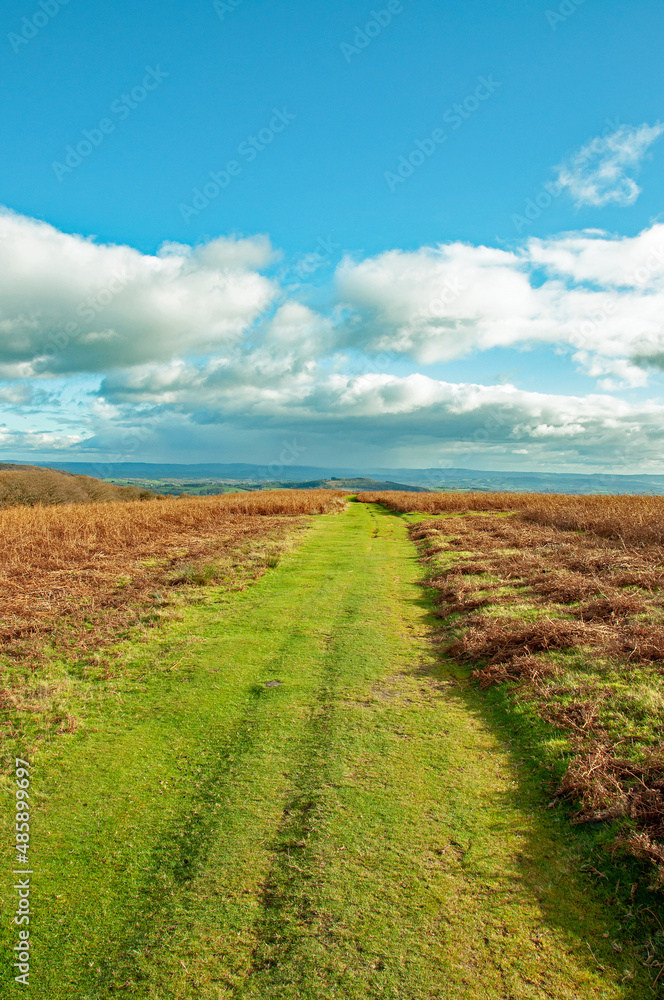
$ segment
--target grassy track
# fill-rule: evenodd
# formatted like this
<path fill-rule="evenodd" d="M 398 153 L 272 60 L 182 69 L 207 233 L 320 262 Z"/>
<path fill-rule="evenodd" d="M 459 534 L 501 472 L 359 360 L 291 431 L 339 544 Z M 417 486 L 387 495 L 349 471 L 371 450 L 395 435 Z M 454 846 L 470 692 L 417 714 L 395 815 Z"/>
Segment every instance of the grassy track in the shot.
<path fill-rule="evenodd" d="M 128 688 L 81 732 L 59 738 L 34 761 L 34 787 L 40 807 L 34 829 L 35 949 L 30 996 L 36 1000 L 90 1000 L 117 996 L 169 1000 L 369 1000 L 404 1000 L 642 998 L 653 995 L 637 964 L 611 948 L 608 917 L 574 873 L 575 857 L 500 740 L 483 721 L 481 703 L 457 687 L 444 665 L 434 664 L 425 636 L 427 621 L 415 556 L 402 519 L 368 505 L 352 504 L 344 514 L 320 516 L 300 546 L 275 569 L 244 593 L 220 593 L 203 607 L 191 608 L 165 639 L 173 645 L 189 640 L 184 661 L 164 649 L 158 669 Z M 161 647 L 156 644 L 137 653 L 150 666 Z M 28 992 L 8 982 L 4 995 L 11 999 Z"/>

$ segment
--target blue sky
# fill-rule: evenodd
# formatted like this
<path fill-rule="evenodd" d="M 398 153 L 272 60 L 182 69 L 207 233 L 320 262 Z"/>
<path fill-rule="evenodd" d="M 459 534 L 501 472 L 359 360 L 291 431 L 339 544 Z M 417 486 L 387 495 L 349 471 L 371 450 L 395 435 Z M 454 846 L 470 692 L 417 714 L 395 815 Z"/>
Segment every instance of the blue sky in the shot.
<path fill-rule="evenodd" d="M 274 461 L 286 442 L 295 443 L 297 463 L 661 472 L 664 272 L 662 90 L 660 51 L 664 13 L 660 0 L 449 2 L 430 0 L 325 3 L 277 0 L 100 2 L 20 1 L 2 13 L 3 155 L 0 162 L 0 458 L 32 460 Z"/>

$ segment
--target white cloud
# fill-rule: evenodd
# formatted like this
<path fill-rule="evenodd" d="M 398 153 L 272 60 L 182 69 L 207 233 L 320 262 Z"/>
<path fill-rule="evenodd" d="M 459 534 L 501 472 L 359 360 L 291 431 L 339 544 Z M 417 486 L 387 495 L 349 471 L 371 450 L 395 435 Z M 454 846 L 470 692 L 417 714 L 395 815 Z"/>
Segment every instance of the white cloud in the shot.
<path fill-rule="evenodd" d="M 69 452 L 78 445 L 82 443 L 85 438 L 85 434 L 61 434 L 44 431 L 32 431 L 24 432 L 12 430 L 0 424 L 0 446 L 5 454 L 9 455 L 13 453 L 15 456 L 27 452 L 35 451 L 43 453 L 57 451 Z"/>
<path fill-rule="evenodd" d="M 45 372 L 96 371 L 214 350 L 237 341 L 269 306 L 278 291 L 271 281 L 256 271 L 268 264 L 273 254 L 266 238 L 216 240 L 196 249 L 170 243 L 156 256 L 145 255 L 127 246 L 100 245 L 79 236 L 64 234 L 47 224 L 4 211 L 0 213 L 0 371 L 15 375 Z"/>
<path fill-rule="evenodd" d="M 457 358 L 474 350 L 509 344 L 526 339 L 542 339 L 547 331 L 540 326 L 538 296 L 530 286 L 527 263 L 514 253 L 487 247 L 455 243 L 409 252 L 394 250 L 356 263 L 349 259 L 343 261 L 337 272 L 339 293 L 344 302 L 362 314 L 355 333 L 362 345 L 376 352 L 390 351 L 408 355 L 426 363 Z"/>
<path fill-rule="evenodd" d="M 338 270 L 339 293 L 348 307 L 356 312 L 355 341 L 366 350 L 404 355 L 424 363 L 446 361 L 494 347 L 524 347 L 540 344 L 572 347 L 578 364 L 598 378 L 621 373 L 627 384 L 643 384 L 643 359 L 664 357 L 664 225 L 655 225 L 634 238 L 621 238 L 595 232 L 574 234 L 548 240 L 532 240 L 515 252 L 456 243 L 409 252 L 391 251 L 357 262 L 346 259 Z"/>
<path fill-rule="evenodd" d="M 159 437 L 162 422 L 176 438 L 194 441 L 206 434 L 205 427 L 219 427 L 231 441 L 237 433 L 254 433 L 256 442 L 264 440 L 276 429 L 302 440 L 349 442 L 355 448 L 377 448 L 407 456 L 405 464 L 432 463 L 437 454 L 456 455 L 456 464 L 473 465 L 473 455 L 492 456 L 502 463 L 506 454 L 528 454 L 534 463 L 554 461 L 556 465 L 605 466 L 608 458 L 617 469 L 634 466 L 635 462 L 658 472 L 661 462 L 661 442 L 664 431 L 664 405 L 655 401 L 629 402 L 608 394 L 581 396 L 525 391 L 510 385 L 487 385 L 443 382 L 417 373 L 402 377 L 377 373 L 354 377 L 313 371 L 292 377 L 285 376 L 269 385 L 225 383 L 221 389 L 217 369 L 211 364 L 201 368 L 145 372 L 140 376 L 118 373 L 104 386 L 106 436 L 112 426 L 135 423 L 139 414 L 141 423 Z"/>
<path fill-rule="evenodd" d="M 609 289 L 640 289 L 649 294 L 664 290 L 664 224 L 655 224 L 633 237 L 614 237 L 600 230 L 576 232 L 544 240 L 530 239 L 526 251 L 531 265 L 544 268 L 549 277 L 558 277 L 576 284 L 588 284 Z"/>
<path fill-rule="evenodd" d="M 33 402 L 31 375 L 57 374 L 51 389 L 78 372 L 99 373 L 102 388 L 90 404 L 90 379 L 58 423 L 39 422 L 40 430 L 2 429 L 0 444 L 14 452 L 77 449 L 81 455 L 109 447 L 122 456 L 133 427 L 141 429 L 139 448 L 149 439 L 153 458 L 177 440 L 188 455 L 198 441 L 261 441 L 283 433 L 313 434 L 345 451 L 349 445 L 405 455 L 410 465 L 442 446 L 453 454 L 523 455 L 535 462 L 548 455 L 552 462 L 600 463 L 608 455 L 656 463 L 664 430 L 664 406 L 653 402 L 628 402 L 614 394 L 623 386 L 644 388 L 648 365 L 664 365 L 664 225 L 655 225 L 635 237 L 620 238 L 595 230 L 528 242 L 514 250 L 454 243 L 410 251 L 393 250 L 362 260 L 345 259 L 336 272 L 338 303 L 321 313 L 293 299 L 260 272 L 276 259 L 267 238 L 215 240 L 197 249 L 169 243 L 156 256 L 67 235 L 43 223 L 4 212 L 0 220 L 0 401 L 9 408 Z M 598 383 L 600 393 L 587 396 L 528 392 L 510 385 L 481 385 L 433 379 L 416 370 L 418 363 L 444 362 L 496 347 L 524 349 L 534 344 L 565 352 Z M 354 376 L 348 371 L 349 353 L 360 360 L 364 374 Z M 385 355 L 399 360 L 400 374 L 390 374 Z M 101 309 L 91 308 L 105 288 L 112 292 Z M 73 321 L 77 333 L 65 333 Z"/>
<path fill-rule="evenodd" d="M 632 176 L 638 169 L 648 149 L 664 130 L 664 124 L 658 123 L 652 126 L 645 124 L 638 126 L 623 125 L 608 135 L 595 138 L 586 144 L 565 163 L 558 168 L 557 182 L 561 189 L 567 189 L 577 206 L 588 205 L 600 208 L 612 203 L 622 206 L 628 206 L 634 203 L 641 191 Z"/>
<path fill-rule="evenodd" d="M 371 354 L 391 353 L 422 363 L 444 362 L 490 348 L 547 344 L 573 347 L 577 363 L 594 377 L 618 379 L 632 385 L 643 383 L 643 364 L 664 358 L 664 225 L 656 225 L 633 238 L 619 238 L 596 232 L 582 232 L 547 240 L 532 240 L 515 251 L 455 243 L 408 252 L 394 250 L 359 261 L 345 259 L 337 270 L 338 293 L 347 313 L 320 315 L 301 302 L 286 299 L 275 283 L 259 272 L 276 257 L 266 237 L 215 240 L 198 248 L 166 244 L 158 255 L 144 255 L 129 247 L 104 245 L 62 233 L 45 224 L 6 212 L 0 214 L 0 377 L 19 379 L 36 374 L 130 370 L 207 355 L 213 357 L 219 381 L 263 384 L 310 370 L 326 358 L 343 369 L 343 352 L 350 348 Z M 271 319 L 268 311 L 281 301 Z"/>

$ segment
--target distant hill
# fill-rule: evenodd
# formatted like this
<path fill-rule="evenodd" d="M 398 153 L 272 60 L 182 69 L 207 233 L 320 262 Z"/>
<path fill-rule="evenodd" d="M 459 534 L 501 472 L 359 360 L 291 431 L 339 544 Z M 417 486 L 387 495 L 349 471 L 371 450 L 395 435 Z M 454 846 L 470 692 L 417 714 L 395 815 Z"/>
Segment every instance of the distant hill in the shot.
<path fill-rule="evenodd" d="M 138 487 L 121 487 L 112 485 L 91 477 L 36 466 L 0 463 L 0 508 L 19 505 L 27 506 L 143 499 L 152 498 L 155 494 L 148 490 Z"/>
<path fill-rule="evenodd" d="M 410 484 L 382 481 L 364 477 L 332 477 L 328 478 L 294 482 L 289 480 L 281 482 L 267 481 L 252 481 L 208 478 L 204 479 L 125 479 L 113 480 L 114 485 L 126 486 L 130 485 L 150 489 L 161 495 L 220 495 L 233 492 L 249 492 L 273 489 L 343 489 L 349 492 L 378 491 L 426 492 L 426 488 Z"/>
<path fill-rule="evenodd" d="M 216 463 L 180 464 L 130 462 L 96 463 L 64 462 L 48 463 L 51 467 L 79 474 L 86 474 L 105 479 L 176 480 L 207 480 L 211 479 L 258 482 L 275 482 L 286 479 L 290 482 L 342 476 L 364 475 L 371 470 L 358 470 L 345 467 L 328 467 L 234 463 L 228 464 Z"/>
<path fill-rule="evenodd" d="M 388 476 L 406 482 L 424 486 L 430 491 L 462 490 L 484 492 L 526 492 L 580 494 L 629 494 L 664 495 L 664 475 L 597 473 L 592 474 L 543 472 L 486 471 L 455 468 L 435 469 L 371 469 L 366 472 L 381 478 Z"/>
<path fill-rule="evenodd" d="M 347 478 L 332 477 L 328 479 L 321 479 L 297 483 L 285 482 L 280 484 L 281 488 L 298 489 L 342 489 L 354 492 L 368 491 L 377 492 L 391 491 L 412 492 L 427 492 L 426 487 L 415 486 L 386 481 L 380 481 L 365 477 Z"/>
<path fill-rule="evenodd" d="M 210 491 L 215 483 L 255 488 L 268 483 L 272 486 L 308 482 L 330 481 L 332 477 L 346 481 L 371 477 L 382 482 L 388 481 L 420 487 L 432 491 L 448 490 L 549 492 L 575 494 L 641 494 L 664 495 L 664 475 L 639 474 L 627 475 L 609 473 L 589 474 L 545 472 L 485 471 L 460 468 L 404 468 L 394 469 L 370 466 L 360 470 L 346 467 L 319 467 L 279 465 L 266 466 L 240 463 L 177 464 L 128 462 L 103 464 L 62 462 L 52 466 L 73 473 L 84 474 L 102 479 L 131 480 L 151 486 L 160 491 L 160 482 L 199 481 Z"/>

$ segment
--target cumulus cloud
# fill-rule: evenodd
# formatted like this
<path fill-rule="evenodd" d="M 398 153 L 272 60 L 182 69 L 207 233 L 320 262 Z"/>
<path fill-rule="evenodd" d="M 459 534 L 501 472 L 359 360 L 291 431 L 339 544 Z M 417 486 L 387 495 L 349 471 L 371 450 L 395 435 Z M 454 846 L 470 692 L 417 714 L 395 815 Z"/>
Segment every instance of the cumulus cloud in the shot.
<path fill-rule="evenodd" d="M 612 290 L 639 289 L 650 294 L 664 290 L 664 224 L 655 224 L 633 237 L 613 237 L 600 230 L 585 231 L 566 234 L 544 240 L 533 238 L 528 243 L 526 252 L 532 266 L 544 268 L 549 276 L 555 276 L 576 284 L 587 284 Z"/>
<path fill-rule="evenodd" d="M 355 337 L 366 350 L 407 355 L 422 363 L 446 361 L 495 347 L 525 347 L 540 343 L 573 348 L 577 362 L 590 373 L 607 374 L 609 366 L 615 376 L 620 370 L 628 384 L 643 384 L 643 360 L 664 356 L 664 226 L 656 225 L 633 238 L 620 238 L 597 232 L 584 232 L 546 240 L 532 240 L 514 252 L 457 243 L 409 252 L 393 250 L 362 261 L 344 260 L 338 270 L 339 295 L 356 316 Z"/>
<path fill-rule="evenodd" d="M 627 207 L 635 202 L 641 190 L 632 176 L 638 169 L 648 149 L 664 130 L 664 124 L 657 123 L 652 126 L 645 124 L 638 126 L 623 125 L 608 135 L 595 138 L 586 144 L 567 161 L 558 168 L 557 181 L 560 188 L 568 191 L 577 206 L 603 207 L 611 203 Z"/>
<path fill-rule="evenodd" d="M 664 429 L 664 408 L 656 403 L 628 402 L 614 394 L 624 386 L 644 388 L 649 366 L 664 365 L 664 225 L 655 225 L 635 237 L 621 238 L 597 231 L 573 233 L 546 240 L 533 239 L 511 251 L 456 242 L 407 252 L 395 249 L 366 259 L 345 258 L 336 272 L 336 300 L 322 313 L 305 302 L 307 286 L 297 285 L 298 301 L 262 272 L 277 259 L 267 238 L 218 239 L 196 248 L 170 243 L 153 256 L 59 232 L 49 225 L 5 212 L 0 217 L 0 401 L 9 409 L 34 403 L 34 385 L 48 387 L 47 374 L 97 373 L 99 387 L 91 403 L 89 379 L 75 407 L 64 409 L 59 434 L 3 430 L 0 445 L 15 452 L 73 449 L 85 454 L 114 447 L 117 460 L 126 453 L 157 456 L 172 441 L 213 444 L 215 434 L 229 440 L 266 441 L 271 434 L 295 433 L 364 447 L 410 455 L 443 446 L 452 453 L 521 454 L 596 463 L 610 453 L 655 461 Z M 445 381 L 417 371 L 417 365 L 446 362 L 496 347 L 526 349 L 534 344 L 564 352 L 598 383 L 599 392 L 585 397 L 531 392 L 507 384 L 483 385 Z M 349 354 L 361 363 L 362 375 L 349 372 Z M 66 413 L 72 414 L 71 435 L 62 434 Z M 142 432 L 129 449 L 133 427 Z M 401 373 L 389 373 L 396 358 Z"/>
<path fill-rule="evenodd" d="M 404 377 L 375 373 L 355 377 L 315 372 L 267 385 L 230 385 L 220 393 L 218 372 L 213 365 L 192 369 L 144 372 L 141 377 L 117 374 L 103 391 L 115 415 L 105 414 L 110 422 L 130 421 L 133 407 L 146 426 L 159 427 L 164 397 L 168 399 L 167 420 L 180 436 L 187 430 L 193 440 L 205 425 L 216 425 L 232 436 L 234 427 L 263 436 L 278 427 L 284 433 L 352 441 L 355 446 L 388 448 L 392 452 L 414 449 L 435 451 L 441 448 L 461 456 L 460 464 L 469 463 L 477 453 L 500 455 L 510 454 L 553 455 L 591 465 L 604 464 L 608 454 L 617 465 L 632 465 L 637 451 L 641 463 L 659 462 L 664 428 L 664 405 L 651 401 L 632 403 L 607 394 L 575 396 L 524 391 L 511 385 L 488 385 L 446 382 L 415 373 Z M 161 390 L 167 380 L 167 397 Z"/>
<path fill-rule="evenodd" d="M 5 454 L 15 456 L 28 452 L 70 452 L 84 441 L 86 435 L 82 433 L 65 434 L 45 431 L 18 431 L 10 429 L 5 425 L 0 425 L 0 446 Z"/>
<path fill-rule="evenodd" d="M 362 315 L 356 331 L 364 347 L 377 352 L 388 351 L 409 355 L 425 363 L 457 358 L 473 350 L 511 344 L 522 339 L 542 339 L 546 331 L 541 328 L 537 292 L 530 286 L 527 263 L 514 253 L 487 247 L 455 243 L 432 248 L 427 247 L 411 252 L 394 250 L 357 262 L 346 258 L 337 271 L 338 289 L 342 300 Z"/>
<path fill-rule="evenodd" d="M 337 269 L 336 282 L 343 311 L 320 315 L 304 303 L 288 299 L 277 283 L 261 273 L 276 257 L 266 237 L 215 240 L 196 248 L 167 243 L 157 255 L 144 255 L 129 247 L 99 244 L 6 211 L 0 214 L 0 376 L 24 379 L 36 374 L 105 373 L 120 369 L 132 371 L 197 357 L 213 356 L 219 382 L 267 382 L 311 370 L 325 358 L 342 360 L 348 347 L 372 355 L 397 354 L 425 364 L 451 360 L 495 347 L 523 347 L 535 344 L 568 345 L 587 372 L 636 384 L 643 380 L 643 366 L 664 356 L 664 226 L 656 225 L 633 238 L 620 238 L 597 232 L 574 233 L 547 240 L 532 240 L 514 251 L 455 243 L 408 252 L 394 250 L 358 261 L 346 258 Z"/>
<path fill-rule="evenodd" d="M 209 351 L 236 342 L 271 304 L 278 291 L 272 282 L 258 271 L 269 263 L 273 255 L 268 239 L 217 239 L 197 249 L 170 243 L 157 255 L 147 255 L 127 246 L 101 245 L 80 236 L 65 234 L 47 224 L 5 211 L 0 212 L 0 373 L 22 376 L 43 373 L 99 372 L 114 368 Z"/>

